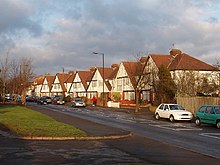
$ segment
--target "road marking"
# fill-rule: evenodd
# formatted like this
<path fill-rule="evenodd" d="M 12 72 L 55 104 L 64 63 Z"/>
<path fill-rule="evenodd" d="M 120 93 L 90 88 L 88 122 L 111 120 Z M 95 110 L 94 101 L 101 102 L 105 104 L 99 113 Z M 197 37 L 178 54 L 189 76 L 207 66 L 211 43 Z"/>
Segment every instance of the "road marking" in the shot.
<path fill-rule="evenodd" d="M 202 130 L 201 128 L 197 128 L 189 126 L 177 125 L 160 125 L 148 124 L 151 126 L 157 127 L 161 128 L 166 129 L 177 131 L 184 131 L 197 130 L 197 131 Z"/>
<path fill-rule="evenodd" d="M 213 138 L 220 139 L 220 133 L 202 133 L 199 135 L 208 137 Z"/>

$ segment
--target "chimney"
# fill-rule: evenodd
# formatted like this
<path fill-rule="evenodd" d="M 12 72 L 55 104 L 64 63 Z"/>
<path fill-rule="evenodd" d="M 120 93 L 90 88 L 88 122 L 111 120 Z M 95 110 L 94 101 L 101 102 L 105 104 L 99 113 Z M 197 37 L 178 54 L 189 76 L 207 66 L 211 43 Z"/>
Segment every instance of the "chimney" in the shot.
<path fill-rule="evenodd" d="M 96 67 L 90 67 L 89 70 L 93 72 L 96 70 Z"/>
<path fill-rule="evenodd" d="M 175 58 L 176 56 L 182 54 L 181 50 L 177 49 L 173 49 L 170 51 L 170 55 Z"/>
<path fill-rule="evenodd" d="M 74 74 L 74 71 L 69 71 L 68 74 L 70 75 Z"/>
<path fill-rule="evenodd" d="M 114 70 L 120 66 L 117 64 L 113 64 L 112 63 L 111 68 Z"/>
<path fill-rule="evenodd" d="M 146 63 L 147 59 L 147 57 L 141 57 L 140 60 L 141 64 L 142 64 Z"/>
<path fill-rule="evenodd" d="M 46 73 L 45 76 L 50 76 L 50 73 Z"/>

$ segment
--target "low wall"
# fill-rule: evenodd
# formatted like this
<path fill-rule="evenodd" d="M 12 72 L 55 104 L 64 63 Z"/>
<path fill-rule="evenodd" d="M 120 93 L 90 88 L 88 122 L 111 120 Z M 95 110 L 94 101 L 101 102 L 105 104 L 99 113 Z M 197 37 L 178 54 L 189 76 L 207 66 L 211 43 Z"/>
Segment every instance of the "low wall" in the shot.
<path fill-rule="evenodd" d="M 107 104 L 108 107 L 120 108 L 120 103 L 118 102 L 108 101 Z"/>
<path fill-rule="evenodd" d="M 183 107 L 189 111 L 191 111 L 194 115 L 195 113 L 201 105 L 220 105 L 220 97 L 177 97 L 177 103 L 182 105 Z"/>

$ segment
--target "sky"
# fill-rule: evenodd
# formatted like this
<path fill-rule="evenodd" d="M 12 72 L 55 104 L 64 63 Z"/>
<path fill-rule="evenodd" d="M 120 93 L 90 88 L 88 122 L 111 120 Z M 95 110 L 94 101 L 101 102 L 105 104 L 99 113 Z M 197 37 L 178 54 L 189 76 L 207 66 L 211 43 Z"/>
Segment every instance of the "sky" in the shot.
<path fill-rule="evenodd" d="M 146 56 L 149 54 L 168 54 L 173 47 L 179 49 L 183 52 L 210 64 L 217 64 L 220 60 L 220 0 L 0 0 L 0 57 L 5 57 L 7 53 L 11 58 L 20 58 L 27 57 L 32 59 L 34 72 L 38 75 L 47 73 L 54 74 L 61 72 L 64 67 L 65 73 L 71 70 L 75 71 L 80 70 L 88 70 L 91 66 L 102 67 L 102 55 L 96 55 L 92 52 L 104 53 L 105 61 L 105 66 L 109 67 L 113 64 L 119 64 L 123 61 L 136 61 L 137 56 Z"/>

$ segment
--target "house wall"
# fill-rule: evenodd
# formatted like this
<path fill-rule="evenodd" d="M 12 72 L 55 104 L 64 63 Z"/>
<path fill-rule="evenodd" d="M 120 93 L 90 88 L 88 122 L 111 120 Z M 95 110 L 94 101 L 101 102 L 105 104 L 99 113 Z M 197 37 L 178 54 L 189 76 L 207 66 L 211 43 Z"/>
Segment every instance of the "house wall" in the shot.
<path fill-rule="evenodd" d="M 89 93 L 93 92 L 97 92 L 98 96 L 99 98 L 100 96 L 103 91 L 103 81 L 102 77 L 98 71 L 97 69 L 89 85 L 87 92 Z M 104 82 L 104 92 L 109 92 L 109 91 L 106 85 L 105 84 Z M 89 95 L 88 97 L 90 97 Z"/>
<path fill-rule="evenodd" d="M 70 89 L 70 93 L 71 92 L 73 97 L 78 97 L 76 96 L 82 97 L 86 97 L 86 91 L 80 78 L 78 74 L 78 73 L 76 74 L 71 87 Z"/>
<path fill-rule="evenodd" d="M 56 76 L 55 78 L 51 92 L 52 93 L 54 93 L 52 95 L 62 94 L 63 95 L 62 87 L 61 87 L 58 77 Z"/>
<path fill-rule="evenodd" d="M 37 85 L 36 84 L 35 89 L 36 96 L 41 97 L 41 89 L 42 85 Z"/>
<path fill-rule="evenodd" d="M 50 91 L 46 77 L 43 82 L 43 84 L 41 88 L 42 97 L 43 96 L 50 96 Z"/>
<path fill-rule="evenodd" d="M 121 100 L 122 104 L 127 104 L 131 103 L 133 104 L 134 99 L 135 101 L 135 96 L 134 89 L 132 85 L 129 77 L 124 67 L 123 63 L 121 63 L 119 67 L 119 69 L 115 79 L 111 81 L 112 85 L 112 93 L 115 92 L 119 92 L 121 95 Z"/>

